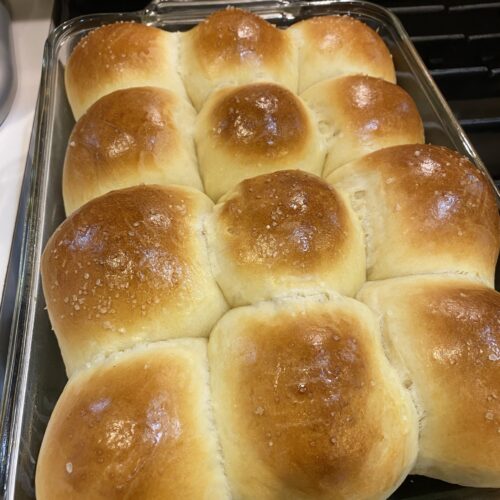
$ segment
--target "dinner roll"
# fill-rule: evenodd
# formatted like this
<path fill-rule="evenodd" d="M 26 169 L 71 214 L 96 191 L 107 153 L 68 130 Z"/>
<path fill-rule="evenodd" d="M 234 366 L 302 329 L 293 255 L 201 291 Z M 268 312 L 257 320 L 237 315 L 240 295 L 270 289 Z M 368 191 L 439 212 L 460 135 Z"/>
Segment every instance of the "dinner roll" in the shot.
<path fill-rule="evenodd" d="M 342 165 L 378 149 L 399 144 L 420 143 L 424 142 L 424 133 L 423 124 L 414 101 L 407 92 L 398 86 L 383 80 L 365 76 L 356 75 L 342 77 L 321 82 L 309 88 L 302 96 L 317 117 L 320 129 L 327 143 L 328 152 L 324 170 L 325 176 Z"/>
<path fill-rule="evenodd" d="M 300 171 L 282 171 L 252 178 L 242 182 L 215 207 L 212 223 L 207 226 L 210 247 L 214 254 L 216 278 L 228 302 L 233 306 L 247 304 L 280 296 L 331 290 L 347 295 L 354 295 L 365 280 L 365 252 L 361 225 L 342 196 L 320 178 Z"/>
<path fill-rule="evenodd" d="M 204 106 L 197 119 L 195 138 L 198 154 L 200 172 L 202 176 L 206 192 L 215 201 L 239 182 L 247 178 L 273 171 L 294 168 L 300 169 L 321 175 L 325 156 L 325 149 L 314 118 L 301 99 L 282 86 L 270 83 L 257 83 L 242 86 L 222 89 L 214 93 Z"/>
<path fill-rule="evenodd" d="M 192 136 L 195 117 L 194 109 L 184 100 L 167 90 L 151 87 L 138 87 L 116 91 L 101 98 L 79 119 L 71 134 L 66 154 L 63 173 L 63 196 L 67 215 L 90 200 L 112 190 L 145 183 L 165 185 L 172 184 L 187 185 L 202 190 Z"/>
<path fill-rule="evenodd" d="M 153 27 L 138 23 L 120 22 L 103 26 L 92 31 L 78 43 L 68 60 L 65 71 L 65 81 L 67 96 L 76 120 L 95 102 L 101 97 L 119 89 L 141 86 L 155 86 L 165 88 L 180 96 L 187 96 L 178 69 L 177 56 L 178 35 Z"/>
<path fill-rule="evenodd" d="M 36 492 L 38 500 L 57 500 L 139 498 L 146 499 L 229 499 L 228 489 L 221 462 L 209 404 L 206 339 L 182 339 L 154 344 L 116 355 L 104 362 L 95 365 L 71 378 L 64 390 L 52 414 L 39 455 L 36 477 Z"/>
<path fill-rule="evenodd" d="M 500 487 L 500 293 L 455 275 L 416 276 L 366 284 L 359 296 L 381 316 L 385 336 L 394 356 L 405 367 L 407 384 L 411 384 L 419 402 L 422 417 L 418 461 L 414 472 L 454 483 L 478 487 Z"/>
<path fill-rule="evenodd" d="M 440 272 L 457 272 L 481 278 L 487 285 L 493 286 L 495 266 L 500 246 L 500 223 L 494 193 L 485 175 L 464 157 L 446 148 L 429 145 L 408 145 L 382 149 L 347 165 L 330 175 L 327 180 L 348 195 L 363 224 L 367 243 L 368 280 L 375 280 L 404 275 Z"/>
<path fill-rule="evenodd" d="M 295 36 L 299 47 L 299 91 L 302 92 L 319 81 L 346 74 L 363 74 L 383 79 L 395 84 L 396 76 L 392 56 L 381 37 L 366 24 L 350 16 L 330 15 L 332 16 L 313 17 L 297 23 L 290 27 L 289 31 Z"/>
<path fill-rule="evenodd" d="M 403 480 L 413 465 L 417 451 L 418 424 L 414 406 L 385 357 L 375 319 L 367 308 L 353 300 L 336 296 L 327 301 L 313 298 L 263 303 L 231 310 L 214 328 L 209 341 L 209 357 L 213 406 L 225 460 L 225 466 L 233 498 L 264 499 L 372 499 L 387 498 Z"/>
<path fill-rule="evenodd" d="M 43 254 L 41 268 L 44 293 L 51 322 L 58 339 L 68 374 L 72 373 L 97 355 L 121 350 L 141 342 L 188 336 L 207 336 L 211 328 L 227 308 L 225 301 L 211 273 L 202 224 L 204 219 L 212 209 L 212 202 L 201 192 L 185 187 L 139 186 L 111 192 L 89 202 L 63 222 L 49 240 Z"/>
<path fill-rule="evenodd" d="M 199 110 L 211 92 L 218 86 L 237 85 L 263 80 L 279 83 L 296 93 L 298 81 L 298 51 L 289 33 L 276 27 L 253 13 L 229 7 L 213 14 L 185 33 L 181 34 L 181 63 L 184 82 L 188 93 L 195 107 Z"/>

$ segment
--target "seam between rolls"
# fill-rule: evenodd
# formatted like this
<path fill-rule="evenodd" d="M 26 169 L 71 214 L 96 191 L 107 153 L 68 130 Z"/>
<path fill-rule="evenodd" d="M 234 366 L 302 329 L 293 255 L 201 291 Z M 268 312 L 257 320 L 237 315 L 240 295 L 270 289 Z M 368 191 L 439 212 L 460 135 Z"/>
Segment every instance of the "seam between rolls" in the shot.
<path fill-rule="evenodd" d="M 204 176 L 202 174 L 200 163 L 198 147 L 198 141 L 196 140 L 197 136 L 198 124 L 201 108 L 199 111 L 196 108 L 188 95 L 188 98 L 195 112 L 192 134 L 191 140 L 193 144 L 194 154 L 196 165 L 197 172 L 200 180 L 201 181 L 202 191 L 206 196 L 210 198 L 207 193 Z M 212 211 L 213 213 L 213 206 Z"/>
<path fill-rule="evenodd" d="M 366 271 L 366 279 L 376 260 L 373 245 L 373 225 L 369 219 L 367 203 L 366 199 L 367 195 L 366 188 L 360 188 L 351 193 L 347 193 L 346 200 L 349 204 L 351 210 L 353 214 L 359 222 L 362 231 L 365 255 Z"/>
<path fill-rule="evenodd" d="M 475 272 L 456 270 L 445 271 L 431 271 L 400 274 L 393 276 L 388 276 L 383 278 L 371 279 L 367 279 L 366 282 L 379 282 L 396 279 L 413 277 L 414 276 L 428 276 L 432 277 L 441 276 L 446 276 L 457 279 L 482 285 L 490 289 L 494 289 L 494 285 L 484 278 L 479 275 L 479 273 Z"/>
<path fill-rule="evenodd" d="M 87 362 L 81 365 L 74 370 L 71 374 L 67 376 L 69 382 L 74 377 L 84 372 L 110 361 L 113 357 L 122 355 L 143 349 L 147 349 L 151 346 L 164 343 L 174 342 L 187 340 L 188 341 L 194 340 L 196 341 L 201 340 L 208 341 L 208 337 L 198 336 L 197 337 L 191 336 L 180 336 L 176 337 L 171 337 L 160 339 L 139 341 L 129 346 L 117 349 L 107 352 L 100 352 L 91 357 Z"/>
<path fill-rule="evenodd" d="M 346 296 L 334 290 L 325 287 L 317 290 L 297 289 L 288 293 L 278 294 L 268 298 L 234 306 L 229 305 L 228 310 L 218 319 L 216 323 L 225 315 L 233 310 L 246 307 L 257 307 L 262 304 L 267 304 L 280 305 L 287 302 L 306 302 L 310 300 L 319 303 L 325 303 L 339 299 L 342 300 L 354 301 L 361 304 L 366 305 L 365 303 L 353 297 Z M 209 340 L 210 334 L 208 337 L 202 336 L 174 336 L 150 340 L 140 340 L 127 346 L 107 352 L 100 352 L 92 356 L 88 361 L 77 368 L 68 376 L 68 380 L 82 372 L 109 361 L 112 357 L 157 344 L 173 341 L 184 340 Z M 386 345 L 383 340 L 384 354 L 390 361 L 390 357 L 387 354 Z M 382 326 L 380 331 L 383 333 Z"/>
<path fill-rule="evenodd" d="M 181 46 L 182 48 L 181 39 L 182 33 L 178 31 L 173 33 L 175 37 L 175 44 L 173 44 L 175 48 L 174 56 L 175 64 L 175 71 L 182 85 L 184 92 L 184 97 L 187 101 L 189 103 L 194 107 L 188 92 L 183 75 L 181 63 Z"/>
<path fill-rule="evenodd" d="M 378 328 L 380 332 L 380 336 L 383 353 L 387 361 L 394 371 L 403 391 L 407 394 L 416 412 L 418 429 L 418 443 L 417 454 L 415 458 L 415 462 L 411 470 L 415 470 L 417 464 L 420 451 L 420 444 L 421 434 L 427 414 L 420 398 L 419 393 L 410 371 L 396 345 L 389 336 L 386 316 L 373 310 L 371 307 L 366 304 L 377 318 Z"/>
<path fill-rule="evenodd" d="M 218 263 L 215 250 L 211 246 L 209 241 L 209 237 L 208 233 L 210 229 L 209 228 L 208 220 L 215 215 L 214 212 L 215 205 L 211 208 L 211 212 L 203 215 L 201 219 L 201 226 L 200 231 L 205 247 L 210 274 L 223 297 L 226 303 L 229 307 L 229 310 L 233 308 L 224 292 L 219 283 L 217 276 L 218 275 L 216 271 L 218 267 Z"/>
<path fill-rule="evenodd" d="M 212 431 L 213 429 L 216 448 L 217 460 L 220 466 L 223 476 L 225 485 L 226 495 L 228 499 L 232 498 L 229 478 L 226 469 L 226 462 L 219 431 L 215 415 L 215 410 L 213 400 L 211 369 L 210 359 L 208 353 L 208 347 L 209 339 L 207 339 L 206 359 L 207 363 L 206 380 L 205 379 L 207 395 L 205 403 L 207 408 L 208 422 Z"/>

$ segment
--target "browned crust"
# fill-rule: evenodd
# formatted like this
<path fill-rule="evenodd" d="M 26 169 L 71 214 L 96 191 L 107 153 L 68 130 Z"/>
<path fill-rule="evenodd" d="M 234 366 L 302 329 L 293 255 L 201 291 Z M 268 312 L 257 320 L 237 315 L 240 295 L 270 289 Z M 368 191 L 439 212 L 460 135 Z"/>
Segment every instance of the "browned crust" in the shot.
<path fill-rule="evenodd" d="M 180 187 L 139 186 L 109 193 L 88 203 L 65 220 L 48 241 L 42 259 L 42 276 L 45 296 L 53 327 L 70 342 L 75 341 L 92 325 L 93 332 L 100 331 L 103 336 L 119 337 L 128 332 L 132 335 L 134 327 L 170 303 L 189 297 L 192 275 L 193 241 L 190 212 L 195 201 Z"/>
<path fill-rule="evenodd" d="M 177 100 L 169 91 L 152 87 L 137 87 L 113 92 L 100 99 L 78 120 L 71 134 L 65 159 L 63 179 L 63 191 L 68 194 L 85 186 L 98 188 L 100 184 L 112 184 L 114 179 L 126 178 L 136 171 L 139 179 L 143 169 L 161 169 L 158 159 L 167 154 L 175 155 L 180 143 L 179 132 L 174 122 L 173 111 Z"/>
<path fill-rule="evenodd" d="M 414 137 L 421 137 L 423 142 L 423 125 L 416 104 L 408 93 L 399 86 L 378 78 L 359 75 L 352 75 L 332 80 L 327 83 L 332 101 L 337 109 L 336 113 L 339 118 L 340 128 L 343 133 L 355 134 L 359 141 L 366 143 L 382 139 L 389 133 L 399 133 Z"/>
<path fill-rule="evenodd" d="M 124 22 L 105 25 L 92 31 L 80 41 L 73 51 L 68 61 L 65 72 L 66 86 L 69 94 L 82 102 L 88 89 L 105 82 L 121 81 L 124 74 L 134 74 L 155 73 L 159 68 L 170 63 L 166 58 L 164 45 L 167 34 L 163 30 L 138 23 Z"/>
<path fill-rule="evenodd" d="M 239 266 L 271 267 L 275 271 L 279 269 L 292 269 L 296 272 L 306 273 L 335 261 L 345 250 L 349 220 L 347 209 L 333 188 L 316 176 L 300 171 L 280 171 L 274 173 L 251 178 L 242 182 L 236 190 L 224 203 L 219 215 L 219 224 L 223 231 L 220 236 L 225 242 L 226 250 Z"/>
<path fill-rule="evenodd" d="M 222 146 L 238 156 L 250 156 L 261 157 L 272 160 L 280 160 L 301 151 L 307 143 L 311 126 L 310 120 L 301 101 L 291 92 L 285 88 L 275 84 L 265 83 L 256 83 L 236 88 L 224 94 L 220 101 L 213 104 L 213 115 L 210 119 L 211 129 L 209 133 L 213 134 L 215 140 Z"/>
<path fill-rule="evenodd" d="M 329 16 L 314 17 L 295 24 L 292 28 L 302 30 L 305 38 L 306 50 L 312 47 L 315 52 L 331 59 L 341 55 L 343 58 L 361 61 L 367 65 L 367 73 L 373 68 L 381 78 L 395 83 L 396 77 L 391 53 L 380 36 L 366 24 L 350 16 L 343 16 L 333 15 Z"/>
<path fill-rule="evenodd" d="M 279 62 L 286 52 L 290 51 L 289 41 L 285 33 L 255 14 L 240 9 L 228 8 L 216 12 L 198 24 L 191 32 L 193 38 L 194 52 L 201 67 L 210 73 L 210 68 L 216 68 L 220 66 L 236 66 L 242 63 L 262 63 L 271 64 Z"/>
<path fill-rule="evenodd" d="M 405 145 L 382 149 L 359 160 L 362 170 L 379 172 L 383 177 L 382 181 L 389 210 L 394 211 L 396 218 L 403 218 L 410 229 L 405 237 L 417 245 L 445 245 L 455 249 L 470 247 L 483 253 L 485 260 L 494 266 L 500 246 L 500 221 L 494 193 L 486 176 L 465 157 L 447 148 L 433 145 Z"/>

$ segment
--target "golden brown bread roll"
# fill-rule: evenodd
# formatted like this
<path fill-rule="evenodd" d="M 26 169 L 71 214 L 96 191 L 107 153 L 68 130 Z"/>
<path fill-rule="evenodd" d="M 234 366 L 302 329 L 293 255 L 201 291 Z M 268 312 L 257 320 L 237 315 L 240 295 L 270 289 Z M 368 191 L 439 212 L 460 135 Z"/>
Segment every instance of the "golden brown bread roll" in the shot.
<path fill-rule="evenodd" d="M 413 100 L 407 92 L 398 86 L 383 80 L 366 76 L 355 75 L 336 78 L 321 82 L 309 88 L 302 96 L 317 118 L 320 129 L 327 143 L 327 156 L 323 174 L 325 177 L 337 168 L 346 163 L 378 149 L 394 145 L 424 142 L 424 129 L 418 110 Z"/>
<path fill-rule="evenodd" d="M 367 243 L 367 272 L 369 281 L 405 275 L 439 272 L 455 272 L 478 277 L 488 285 L 493 286 L 495 265 L 500 247 L 500 222 L 494 193 L 484 174 L 464 157 L 446 148 L 429 145 L 407 145 L 383 149 L 366 156 L 339 169 L 326 179 L 338 189 L 348 195 L 363 224 Z"/>
<path fill-rule="evenodd" d="M 263 500 L 281 498 L 308 499 L 385 499 L 403 480 L 413 465 L 417 451 L 418 424 L 414 406 L 385 357 L 375 319 L 367 308 L 356 301 L 336 296 L 326 300 L 312 298 L 279 302 L 265 302 L 232 310 L 223 317 L 213 330 L 209 342 L 209 357 L 213 405 L 228 477 L 233 497 Z"/>
<path fill-rule="evenodd" d="M 42 259 L 42 278 L 48 310 L 71 379 L 55 409 L 40 455 L 36 482 L 38 498 L 225 498 L 362 499 L 387 498 L 414 465 L 418 447 L 418 418 L 410 390 L 425 424 L 416 472 L 475 486 L 499 486 L 497 386 L 497 361 L 499 295 L 476 283 L 455 277 L 400 279 L 367 286 L 360 295 L 385 319 L 386 348 L 401 378 L 385 359 L 376 317 L 360 303 L 337 294 L 354 295 L 365 278 L 367 250 L 370 279 L 409 273 L 454 271 L 490 283 L 500 244 L 500 225 L 492 192 L 484 176 L 456 153 L 423 145 L 423 125 L 412 97 L 396 85 L 392 57 L 378 34 L 361 22 L 342 16 L 315 17 L 282 31 L 254 14 L 230 8 L 217 12 L 185 34 L 175 34 L 128 22 L 97 29 L 79 43 L 65 68 L 68 97 L 76 118 L 86 111 L 69 141 L 63 185 L 67 213 L 109 190 L 139 184 L 182 184 L 201 189 L 192 142 L 194 117 L 184 86 L 198 111 L 196 141 L 206 192 L 215 200 L 230 190 L 215 207 L 204 195 L 188 187 L 143 186 L 111 192 L 84 205 L 64 222 L 48 243 Z M 206 339 L 171 339 L 204 336 L 227 309 L 223 291 L 231 305 L 255 304 L 229 312 L 217 325 L 210 340 L 211 379 L 217 426 L 210 415 Z M 384 147 L 417 142 L 416 146 L 380 150 L 380 156 L 364 155 Z M 326 175 L 335 187 L 304 171 Z M 447 364 L 461 368 L 456 377 Z M 484 438 L 485 447 L 473 447 Z"/>
<path fill-rule="evenodd" d="M 104 362 L 94 365 L 71 378 L 57 403 L 47 429 L 39 456 L 36 477 L 36 492 L 38 500 L 99 499 L 106 500 L 128 498 L 157 499 L 223 499 L 229 497 L 209 405 L 206 339 L 181 339 L 153 344 L 115 355 Z"/>
<path fill-rule="evenodd" d="M 216 278 L 228 302 L 234 306 L 246 304 L 279 296 L 334 290 L 345 295 L 354 295 L 365 280 L 365 255 L 362 229 L 356 217 L 342 196 L 320 178 L 300 171 L 281 171 L 245 180 L 225 196 L 215 208 L 212 223 L 208 225 L 208 234 L 211 251 L 214 255 Z"/>
<path fill-rule="evenodd" d="M 186 337 L 207 336 L 213 325 L 228 308 L 211 272 L 204 234 L 203 220 L 212 209 L 212 202 L 202 193 L 187 187 L 139 186 L 111 192 L 86 204 L 63 222 L 49 240 L 43 254 L 41 268 L 44 293 L 51 322 L 58 339 L 68 375 L 98 356 L 127 348 L 141 342 L 161 340 L 173 337 Z"/>
<path fill-rule="evenodd" d="M 325 156 L 325 150 L 313 116 L 300 98 L 282 86 L 270 83 L 256 83 L 242 86 L 222 89 L 214 93 L 201 110 L 197 120 L 195 138 L 198 155 L 200 171 L 207 194 L 215 201 L 242 180 L 265 173 L 292 168 L 299 169 L 321 175 Z"/>
<path fill-rule="evenodd" d="M 421 415 L 419 454 L 415 472 L 457 484 L 479 487 L 500 487 L 500 293 L 476 283 L 451 275 L 417 276 L 367 283 L 358 296 L 381 316 L 385 336 L 395 363 L 400 365 L 402 376 L 415 392 Z"/>
<path fill-rule="evenodd" d="M 121 22 L 102 26 L 92 31 L 79 42 L 68 60 L 65 71 L 65 82 L 68 99 L 76 120 L 95 102 L 101 97 L 119 89 L 142 86 L 153 86 L 165 88 L 182 97 L 187 97 L 177 66 L 177 57 L 178 34 L 167 32 L 157 28 L 138 23 Z"/>
<path fill-rule="evenodd" d="M 288 31 L 294 35 L 299 47 L 299 92 L 303 92 L 312 85 L 320 81 L 347 74 L 362 74 L 383 79 L 393 83 L 397 80 L 391 54 L 380 36 L 366 24 L 349 16 L 332 15 L 312 18 L 299 22 L 291 26 Z"/>
<path fill-rule="evenodd" d="M 187 32 L 181 35 L 181 63 L 183 79 L 188 93 L 196 109 L 200 109 L 212 91 L 217 87 L 239 85 L 257 81 L 277 82 L 296 93 L 298 78 L 298 52 L 288 31 L 281 30 L 253 13 L 230 7 L 214 13 Z"/>
<path fill-rule="evenodd" d="M 190 186 L 202 190 L 192 136 L 194 130 L 195 112 L 188 102 L 169 91 L 153 87 L 136 87 L 117 91 L 103 97 L 93 104 L 77 122 L 70 137 L 65 159 L 63 174 L 63 196 L 67 215 L 71 213 L 89 200 L 116 189 L 142 184 L 174 184 Z"/>

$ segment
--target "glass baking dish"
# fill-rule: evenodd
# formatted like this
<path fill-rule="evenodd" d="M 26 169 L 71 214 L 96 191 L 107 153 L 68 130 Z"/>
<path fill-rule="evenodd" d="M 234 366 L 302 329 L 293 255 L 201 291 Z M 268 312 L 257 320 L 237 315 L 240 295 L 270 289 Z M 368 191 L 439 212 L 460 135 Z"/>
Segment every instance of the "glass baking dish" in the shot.
<path fill-rule="evenodd" d="M 37 455 L 50 414 L 66 382 L 65 371 L 55 337 L 51 330 L 39 277 L 40 255 L 48 238 L 64 218 L 61 190 L 62 167 L 67 141 L 74 122 L 64 90 L 64 68 L 68 55 L 79 39 L 92 29 L 107 23 L 133 20 L 173 31 L 189 29 L 212 12 L 228 4 L 217 1 L 166 1 L 154 2 L 142 12 L 86 16 L 68 21 L 52 32 L 45 46 L 41 87 L 35 122 L 33 150 L 33 167 L 29 175 L 29 194 L 22 199 L 17 223 L 22 229 L 20 272 L 12 318 L 9 349 L 1 410 L 0 483 L 5 499 L 35 499 L 34 480 Z M 466 155 L 491 178 L 422 63 L 399 21 L 387 9 L 362 1 L 317 0 L 313 1 L 260 0 L 251 2 L 236 0 L 230 4 L 246 8 L 283 27 L 312 16 L 330 14 L 349 14 L 374 27 L 385 40 L 394 57 L 399 83 L 414 97 L 424 121 L 427 141 L 453 148 Z M 391 498 L 454 499 L 472 498 L 476 499 L 499 498 L 500 491 L 464 488 L 423 477 L 410 476 Z"/>

